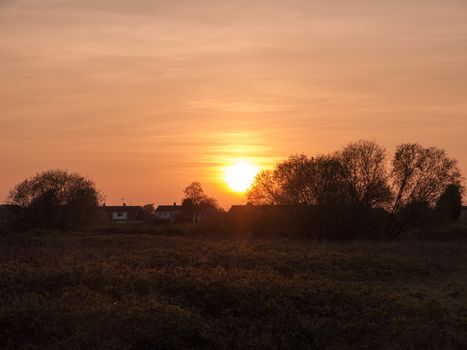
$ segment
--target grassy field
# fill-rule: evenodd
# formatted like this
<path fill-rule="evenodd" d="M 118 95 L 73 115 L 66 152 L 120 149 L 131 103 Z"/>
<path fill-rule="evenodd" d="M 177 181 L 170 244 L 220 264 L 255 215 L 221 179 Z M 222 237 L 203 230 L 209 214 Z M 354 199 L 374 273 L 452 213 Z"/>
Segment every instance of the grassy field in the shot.
<path fill-rule="evenodd" d="M 363 349 L 467 349 L 467 242 L 413 243 L 405 242 L 383 243 L 360 242 L 338 244 L 295 241 L 236 241 L 206 240 L 148 234 L 102 234 L 75 233 L 71 234 L 27 234 L 0 238 L 0 349 L 33 349 L 40 348 L 63 349 L 168 349 L 191 348 L 246 349 L 358 348 Z"/>

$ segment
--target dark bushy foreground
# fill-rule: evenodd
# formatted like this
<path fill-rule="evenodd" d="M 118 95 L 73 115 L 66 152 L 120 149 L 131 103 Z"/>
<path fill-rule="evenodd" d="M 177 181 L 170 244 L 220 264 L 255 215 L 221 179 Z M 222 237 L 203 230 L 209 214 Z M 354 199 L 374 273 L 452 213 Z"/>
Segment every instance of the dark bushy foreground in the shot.
<path fill-rule="evenodd" d="M 378 349 L 456 349 L 467 348 L 467 243 L 462 241 L 451 242 L 333 243 L 320 244 L 312 241 L 244 241 L 206 240 L 138 233 L 124 234 L 122 229 L 113 233 L 28 234 L 0 237 L 0 349 L 50 348 L 55 349 L 169 349 L 192 348 L 242 349 L 249 348 L 267 349 L 340 348 Z"/>

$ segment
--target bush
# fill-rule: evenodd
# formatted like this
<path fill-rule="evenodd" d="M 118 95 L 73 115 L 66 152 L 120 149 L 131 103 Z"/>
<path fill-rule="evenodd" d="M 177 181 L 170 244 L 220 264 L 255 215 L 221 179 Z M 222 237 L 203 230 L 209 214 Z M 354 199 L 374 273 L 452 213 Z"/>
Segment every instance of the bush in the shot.
<path fill-rule="evenodd" d="M 452 241 L 467 240 L 467 224 L 465 223 L 458 222 L 456 223 L 446 224 L 444 225 L 433 227 L 429 229 L 424 229 L 414 228 L 405 232 L 401 238 L 406 240 L 429 241 Z"/>

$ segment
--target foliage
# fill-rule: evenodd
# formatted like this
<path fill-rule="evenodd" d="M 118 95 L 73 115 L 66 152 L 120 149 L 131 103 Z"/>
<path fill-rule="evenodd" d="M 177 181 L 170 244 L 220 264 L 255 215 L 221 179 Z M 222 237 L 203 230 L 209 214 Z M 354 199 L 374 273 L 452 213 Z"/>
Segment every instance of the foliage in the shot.
<path fill-rule="evenodd" d="M 395 189 L 396 199 L 394 206 L 395 211 L 411 203 L 426 203 L 433 207 L 439 197 L 445 190 L 448 185 L 454 184 L 460 186 L 461 179 L 461 175 L 455 159 L 449 158 L 444 150 L 433 147 L 425 148 L 418 144 L 401 144 L 396 151 L 392 163 L 392 171 L 391 175 Z"/>
<path fill-rule="evenodd" d="M 220 211 L 220 208 L 215 198 L 209 197 L 205 194 L 201 184 L 198 182 L 193 182 L 185 188 L 184 191 L 185 196 L 182 201 L 182 213 L 183 215 L 182 220 L 184 219 L 193 222 L 197 222 L 202 215 L 207 215 Z"/>
<path fill-rule="evenodd" d="M 384 148 L 372 141 L 361 140 L 355 143 L 351 143 L 338 153 L 338 159 L 342 165 L 343 177 L 347 185 L 349 198 L 354 205 L 373 208 L 378 207 L 384 207 L 389 204 L 392 198 L 391 190 L 388 184 L 388 176 L 386 166 L 386 152 Z"/>
<path fill-rule="evenodd" d="M 328 349 L 461 349 L 467 347 L 467 281 L 464 277 L 467 266 L 467 242 L 439 243 L 410 243 L 404 242 L 319 244 L 307 241 L 214 241 L 142 234 L 102 234 L 96 233 L 51 234 L 0 236 L 0 348 L 7 350 L 40 348 L 55 349 L 99 348 L 104 349 L 307 349 L 311 348 Z"/>
<path fill-rule="evenodd" d="M 143 217 L 145 220 L 149 220 L 153 218 L 155 213 L 155 208 L 154 203 L 150 203 L 150 204 L 143 205 L 142 209 L 143 213 Z"/>
<path fill-rule="evenodd" d="M 259 173 L 247 194 L 248 200 L 250 203 L 258 205 L 264 204 L 279 205 L 305 205 L 309 206 L 322 204 L 326 204 L 340 200 L 342 195 L 343 184 L 341 174 L 340 164 L 334 157 L 328 156 L 309 157 L 303 154 L 291 156 L 287 159 L 277 164 L 273 171 L 266 170 Z"/>
<path fill-rule="evenodd" d="M 96 189 L 93 181 L 76 173 L 69 173 L 66 171 L 57 169 L 45 171 L 25 180 L 14 187 L 10 192 L 8 198 L 8 203 L 12 205 L 17 205 L 24 209 L 25 219 L 32 227 L 37 227 L 55 229 L 66 229 L 82 227 L 92 222 L 97 216 L 98 205 L 102 195 Z"/>
<path fill-rule="evenodd" d="M 280 184 L 276 181 L 274 172 L 270 170 L 261 170 L 255 177 L 253 183 L 250 187 L 247 192 L 248 203 L 256 205 L 274 205 L 280 203 L 281 199 L 281 191 Z"/>
<path fill-rule="evenodd" d="M 436 211 L 437 217 L 442 223 L 446 223 L 453 222 L 458 220 L 461 214 L 462 208 L 462 188 L 458 185 L 450 184 L 446 189 L 442 195 L 439 198 L 436 204 Z"/>
<path fill-rule="evenodd" d="M 202 187 L 201 183 L 197 182 L 193 182 L 185 188 L 183 192 L 184 192 L 185 197 L 184 198 L 185 200 L 189 200 L 194 207 L 199 206 L 206 197 L 206 196 Z"/>
<path fill-rule="evenodd" d="M 448 157 L 444 150 L 432 147 L 425 148 L 417 144 L 403 144 L 398 147 L 393 157 L 391 171 L 387 170 L 386 150 L 373 141 L 360 140 L 349 144 L 335 154 L 310 157 L 304 154 L 294 155 L 276 165 L 274 169 L 260 172 L 257 176 L 247 195 L 249 203 L 257 206 L 272 205 L 305 206 L 312 208 L 305 217 L 299 217 L 305 227 L 299 228 L 303 235 L 314 238 L 345 239 L 385 237 L 393 240 L 405 229 L 412 227 L 426 228 L 437 223 L 433 209 L 438 201 L 441 201 L 437 210 L 440 215 L 449 215 L 454 218 L 459 209 L 459 199 L 462 192 L 462 177 L 455 159 Z M 450 184 L 457 187 L 459 193 L 450 195 L 452 199 L 439 198 Z M 449 210 L 450 214 L 440 214 Z"/>
<path fill-rule="evenodd" d="M 397 148 L 392 161 L 392 168 L 391 175 L 395 200 L 393 204 L 391 214 L 393 215 L 393 219 L 389 228 L 389 235 L 393 237 L 399 235 L 405 227 L 421 216 L 426 208 L 433 208 L 441 196 L 448 186 L 453 184 L 461 188 L 462 176 L 458 167 L 455 159 L 448 157 L 444 150 L 433 147 L 425 148 L 418 144 L 402 144 Z"/>

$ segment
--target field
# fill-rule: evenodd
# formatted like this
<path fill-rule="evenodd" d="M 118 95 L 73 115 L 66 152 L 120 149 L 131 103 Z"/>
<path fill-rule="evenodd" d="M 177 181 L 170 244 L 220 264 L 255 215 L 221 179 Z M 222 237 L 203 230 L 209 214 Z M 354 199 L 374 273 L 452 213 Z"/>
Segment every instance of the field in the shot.
<path fill-rule="evenodd" d="M 234 241 L 190 238 L 174 235 L 107 233 L 33 233 L 0 237 L 0 348 L 5 349 L 168 349 L 191 348 L 244 349 L 294 349 L 313 348 L 344 349 L 467 349 L 467 243 L 457 242 L 385 242 L 322 243 L 299 241 Z"/>

